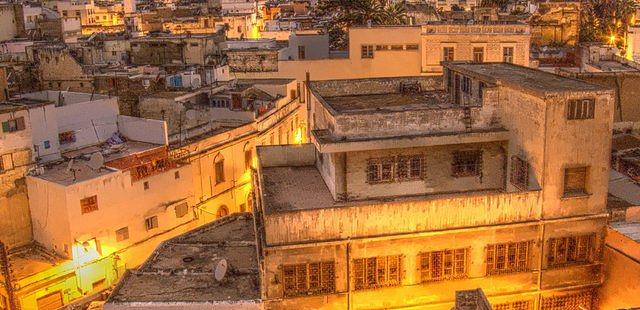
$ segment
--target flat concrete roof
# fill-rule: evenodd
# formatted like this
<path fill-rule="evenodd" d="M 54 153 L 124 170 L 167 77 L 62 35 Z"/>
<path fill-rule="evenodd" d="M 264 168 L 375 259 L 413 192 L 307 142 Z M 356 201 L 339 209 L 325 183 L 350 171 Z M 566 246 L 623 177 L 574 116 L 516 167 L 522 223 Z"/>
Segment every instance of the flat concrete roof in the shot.
<path fill-rule="evenodd" d="M 326 103 L 339 113 L 360 113 L 381 112 L 385 111 L 392 112 L 411 110 L 431 109 L 448 108 L 452 107 L 450 95 L 445 91 L 426 91 L 428 92 L 410 93 L 397 93 L 375 94 L 328 97 L 323 97 Z"/>
<path fill-rule="evenodd" d="M 33 243 L 12 249 L 8 252 L 8 258 L 11 265 L 11 273 L 15 280 L 20 280 L 44 271 L 48 270 L 53 267 L 61 264 L 70 260 L 68 260 L 63 258 L 35 243 Z"/>
<path fill-rule="evenodd" d="M 447 67 L 455 71 L 479 77 L 491 83 L 498 83 L 516 88 L 521 88 L 533 91 L 542 94 L 559 92 L 582 91 L 602 91 L 610 89 L 601 86 L 592 84 L 580 80 L 565 77 L 539 70 L 507 63 L 487 63 L 453 62 L 443 64 Z"/>
<path fill-rule="evenodd" d="M 260 286 L 254 225 L 251 213 L 238 213 L 223 218 L 162 243 L 139 269 L 126 274 L 106 302 L 113 304 L 136 303 L 158 304 L 181 303 L 199 303 L 220 304 L 244 302 L 260 303 Z M 221 258 L 227 259 L 228 269 L 222 282 L 218 282 L 214 276 L 214 267 Z"/>
<path fill-rule="evenodd" d="M 334 206 L 334 200 L 319 172 L 315 166 L 290 166 L 288 167 L 268 167 L 261 170 L 263 181 L 263 193 L 265 209 L 265 213 L 275 213 L 281 211 L 287 211 L 311 209 L 320 209 Z"/>

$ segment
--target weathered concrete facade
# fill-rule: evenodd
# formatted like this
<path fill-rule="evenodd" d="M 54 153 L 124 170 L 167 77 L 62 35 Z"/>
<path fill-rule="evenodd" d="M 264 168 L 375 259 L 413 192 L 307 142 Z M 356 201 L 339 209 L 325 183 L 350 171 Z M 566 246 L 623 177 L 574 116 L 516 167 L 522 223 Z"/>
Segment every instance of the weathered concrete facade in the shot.
<path fill-rule="evenodd" d="M 425 78 L 376 79 L 312 82 L 309 86 L 311 144 L 295 147 L 258 147 L 259 168 L 256 207 L 261 253 L 263 298 L 268 309 L 303 307 L 332 309 L 417 307 L 427 309 L 451 309 L 455 290 L 482 288 L 496 309 L 564 309 L 581 306 L 591 310 L 597 303 L 595 289 L 602 283 L 603 241 L 607 215 L 605 209 L 610 138 L 613 115 L 613 92 L 608 89 L 513 65 L 456 63 L 446 64 L 442 84 Z M 590 112 L 578 115 L 571 109 L 578 98 Z"/>

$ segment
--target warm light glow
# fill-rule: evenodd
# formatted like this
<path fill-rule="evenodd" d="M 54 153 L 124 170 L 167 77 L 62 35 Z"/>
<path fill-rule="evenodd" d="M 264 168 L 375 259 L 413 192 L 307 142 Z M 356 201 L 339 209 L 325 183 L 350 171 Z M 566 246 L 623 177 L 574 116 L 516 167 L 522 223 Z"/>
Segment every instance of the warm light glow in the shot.
<path fill-rule="evenodd" d="M 610 44 L 613 44 L 611 45 L 615 44 L 616 40 L 616 36 L 612 34 L 609 39 L 610 40 Z"/>
<path fill-rule="evenodd" d="M 296 129 L 294 136 L 294 144 L 301 144 L 303 143 L 303 139 L 302 128 L 300 128 L 300 127 Z"/>

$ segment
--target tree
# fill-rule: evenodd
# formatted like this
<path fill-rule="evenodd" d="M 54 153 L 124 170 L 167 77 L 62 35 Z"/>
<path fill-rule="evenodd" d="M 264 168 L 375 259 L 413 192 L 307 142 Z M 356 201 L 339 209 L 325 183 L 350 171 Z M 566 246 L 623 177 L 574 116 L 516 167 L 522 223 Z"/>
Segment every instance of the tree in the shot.
<path fill-rule="evenodd" d="M 347 47 L 347 32 L 349 27 L 366 25 L 370 23 L 373 25 L 394 25 L 405 24 L 407 20 L 406 11 L 403 3 L 393 3 L 388 0 L 321 0 L 318 5 L 318 13 L 320 17 L 324 17 L 329 22 L 327 26 L 332 48 L 342 49 Z"/>
<path fill-rule="evenodd" d="M 587 0 L 583 5 L 581 15 L 580 42 L 595 42 L 612 43 L 622 50 L 625 49 L 625 43 L 623 39 L 632 20 L 635 10 L 635 5 L 634 0 Z"/>

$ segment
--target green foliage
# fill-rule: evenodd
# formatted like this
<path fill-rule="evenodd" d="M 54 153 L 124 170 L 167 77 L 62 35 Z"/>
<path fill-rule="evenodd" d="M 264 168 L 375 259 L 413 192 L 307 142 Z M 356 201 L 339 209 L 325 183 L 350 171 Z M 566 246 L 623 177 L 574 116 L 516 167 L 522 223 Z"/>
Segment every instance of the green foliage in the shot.
<path fill-rule="evenodd" d="M 611 35 L 616 37 L 615 43 L 619 49 L 624 49 L 624 40 L 621 40 L 625 35 L 635 10 L 634 0 L 586 0 L 583 4 L 581 15 L 580 42 L 597 42 L 610 43 Z"/>
<path fill-rule="evenodd" d="M 328 31 L 333 49 L 343 49 L 347 47 L 347 32 L 349 27 L 356 26 L 363 26 L 371 22 L 372 25 L 395 25 L 406 24 L 407 20 L 406 11 L 403 3 L 399 2 L 395 3 L 388 0 L 320 0 L 317 7 L 319 16 L 329 19 Z"/>

